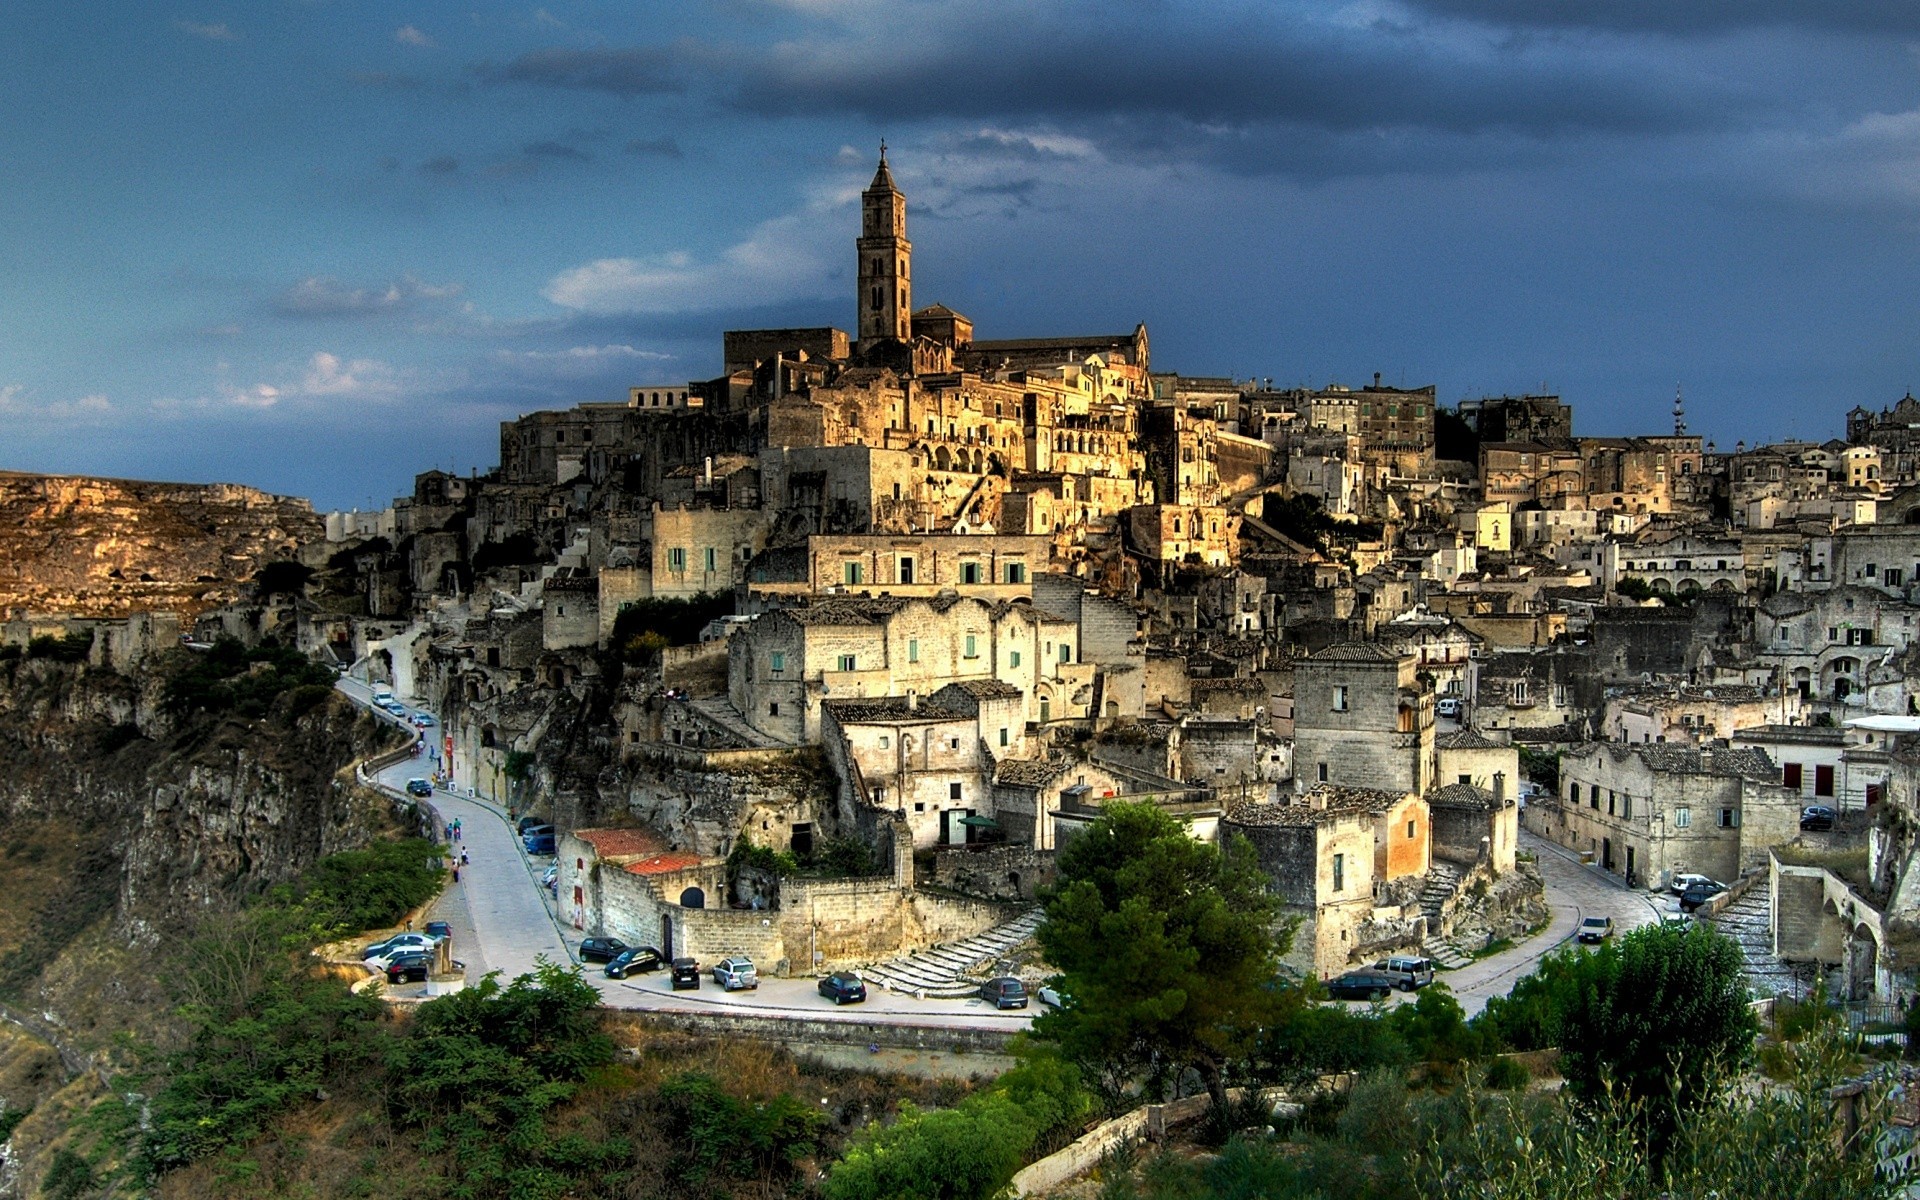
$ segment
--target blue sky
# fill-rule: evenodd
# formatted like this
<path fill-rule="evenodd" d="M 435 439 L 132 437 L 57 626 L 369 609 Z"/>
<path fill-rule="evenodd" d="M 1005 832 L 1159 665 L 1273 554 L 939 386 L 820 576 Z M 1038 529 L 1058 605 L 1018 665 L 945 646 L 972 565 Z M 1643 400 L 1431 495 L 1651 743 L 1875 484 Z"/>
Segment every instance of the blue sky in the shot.
<path fill-rule="evenodd" d="M 491 467 L 501 418 L 717 373 L 723 328 L 851 322 L 855 201 L 883 135 L 909 203 L 917 304 L 944 302 L 974 317 L 982 338 L 1151 328 L 1156 369 L 1313 383 L 1435 383 L 1446 400 L 1547 387 L 1573 402 L 1580 432 L 1661 430 L 1680 383 L 1692 427 L 1722 442 L 1836 434 L 1852 404 L 1888 405 L 1915 384 L 1920 318 L 1912 296 L 1920 198 L 1920 6 L 1883 0 L 1567 0 L 1381 0 L 1352 4 L 971 0 L 746 0 L 462 7 L 320 0 L 61 5 L 28 0 L 0 7 L 0 163 L 0 467 L 244 482 L 342 507 L 384 501 L 428 466 Z"/>

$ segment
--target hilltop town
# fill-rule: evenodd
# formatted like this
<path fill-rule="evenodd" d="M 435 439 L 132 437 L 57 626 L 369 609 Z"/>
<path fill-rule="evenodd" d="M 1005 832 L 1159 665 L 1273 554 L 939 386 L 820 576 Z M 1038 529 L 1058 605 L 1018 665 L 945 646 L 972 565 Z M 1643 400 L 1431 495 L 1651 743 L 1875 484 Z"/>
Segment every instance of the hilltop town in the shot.
<path fill-rule="evenodd" d="M 936 302 L 916 309 L 907 201 L 883 156 L 861 203 L 855 327 L 726 330 L 718 378 L 634 384 L 626 396 L 504 422 L 497 469 L 467 477 L 430 470 L 386 510 L 332 513 L 255 596 L 182 616 L 102 618 L 23 605 L 3 628 L 9 643 L 90 631 L 95 664 L 125 668 L 180 639 L 276 639 L 438 714 L 430 759 L 441 783 L 557 825 L 557 909 L 570 927 L 710 959 L 748 953 L 771 976 L 855 968 L 904 990 L 973 986 L 964 973 L 916 975 L 914 951 L 1023 926 L 1061 848 L 1115 799 L 1152 800 L 1204 841 L 1245 834 L 1294 926 L 1290 965 L 1319 979 L 1400 951 L 1458 963 L 1545 920 L 1539 853 L 1563 854 L 1622 893 L 1661 897 L 1684 875 L 1729 885 L 1705 910 L 1733 921 L 1757 984 L 1799 994 L 1822 978 L 1854 999 L 1904 1000 L 1913 989 L 1920 901 L 1920 660 L 1920 400 L 1852 409 L 1834 441 L 1727 447 L 1689 431 L 1677 397 L 1671 429 L 1613 438 L 1579 434 L 1573 404 L 1555 395 L 1491 396 L 1443 407 L 1437 389 L 1366 381 L 1295 390 L 1153 362 L 1147 329 L 1069 337 L 979 338 L 970 318 Z M 797 874 L 752 867 L 761 853 L 842 868 Z"/>

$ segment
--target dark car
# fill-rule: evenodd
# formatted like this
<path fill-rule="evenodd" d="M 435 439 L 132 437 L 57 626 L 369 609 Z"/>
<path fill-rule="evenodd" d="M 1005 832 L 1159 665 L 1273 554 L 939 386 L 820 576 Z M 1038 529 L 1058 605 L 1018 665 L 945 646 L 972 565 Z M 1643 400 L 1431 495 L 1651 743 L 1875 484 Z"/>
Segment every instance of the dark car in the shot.
<path fill-rule="evenodd" d="M 671 986 L 673 990 L 699 989 L 701 985 L 700 969 L 697 960 L 686 957 L 673 959 L 671 966 Z"/>
<path fill-rule="evenodd" d="M 1803 808 L 1800 820 L 1800 828 L 1804 831 L 1826 831 L 1834 829 L 1837 813 L 1833 807 L 1824 805 L 1811 805 Z"/>
<path fill-rule="evenodd" d="M 544 827 L 549 827 L 549 823 L 543 818 L 528 816 L 519 819 L 516 826 L 516 833 L 523 836 L 532 830 Z"/>
<path fill-rule="evenodd" d="M 434 788 L 431 782 L 422 778 L 408 779 L 405 789 L 408 794 L 418 797 L 431 797 L 434 793 Z"/>
<path fill-rule="evenodd" d="M 820 995 L 831 1000 L 837 1005 L 862 1002 L 868 997 L 863 981 L 856 975 L 849 972 L 839 972 L 830 974 L 819 981 L 818 990 Z"/>
<path fill-rule="evenodd" d="M 402 955 L 392 960 L 384 970 L 389 983 L 396 984 L 403 982 L 424 982 L 429 978 L 434 964 L 434 956 L 423 953 L 412 953 Z"/>
<path fill-rule="evenodd" d="M 1366 969 L 1349 972 L 1325 983 L 1328 994 L 1335 999 L 1352 999 L 1375 1000 L 1384 999 L 1399 983 L 1398 978 L 1385 972 Z"/>
<path fill-rule="evenodd" d="M 549 826 L 544 832 L 532 832 L 523 837 L 523 847 L 528 855 L 553 855 L 556 851 L 555 837 Z"/>
<path fill-rule="evenodd" d="M 450 924 L 446 921 L 436 920 L 427 922 L 423 927 L 422 931 L 429 936 L 439 941 L 451 941 L 452 931 Z"/>
<path fill-rule="evenodd" d="M 651 971 L 663 965 L 666 960 L 658 949 L 646 946 L 628 947 L 607 963 L 605 974 L 608 978 L 623 979 L 630 973 Z"/>
<path fill-rule="evenodd" d="M 1705 883 L 1699 883 L 1689 886 L 1681 895 L 1678 902 L 1681 909 L 1686 912 L 1692 912 L 1727 890 L 1725 885 L 1710 881 Z"/>
<path fill-rule="evenodd" d="M 980 997 L 993 1003 L 997 1009 L 1026 1008 L 1029 1002 L 1027 990 L 1020 980 L 1010 977 L 996 977 L 981 984 Z"/>
<path fill-rule="evenodd" d="M 629 947 L 621 939 L 609 937 L 588 937 L 582 943 L 578 954 L 582 962 L 609 962 L 626 951 Z"/>

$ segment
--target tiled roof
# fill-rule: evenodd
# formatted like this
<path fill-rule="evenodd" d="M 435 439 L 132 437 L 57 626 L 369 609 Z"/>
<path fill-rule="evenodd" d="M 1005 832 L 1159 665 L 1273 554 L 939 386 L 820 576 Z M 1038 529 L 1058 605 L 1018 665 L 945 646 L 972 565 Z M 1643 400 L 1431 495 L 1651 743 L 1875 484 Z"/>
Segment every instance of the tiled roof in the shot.
<path fill-rule="evenodd" d="M 700 866 L 704 859 L 699 855 L 687 852 L 664 852 L 625 865 L 624 870 L 635 875 L 648 875 L 665 874 Z"/>
<path fill-rule="evenodd" d="M 1457 750 L 1505 749 L 1504 744 L 1490 739 L 1471 727 L 1467 727 L 1437 736 L 1434 743 L 1438 749 Z"/>
<path fill-rule="evenodd" d="M 1490 811 L 1496 807 L 1494 794 L 1470 783 L 1456 783 L 1433 789 L 1426 796 L 1431 808 L 1471 811 Z M 1513 800 L 1508 796 L 1499 807 L 1512 806 Z"/>
<path fill-rule="evenodd" d="M 1038 788 L 1045 786 L 1060 775 L 1068 766 L 1064 761 L 1056 760 L 1007 759 L 997 763 L 995 783 L 1002 784 Z"/>
<path fill-rule="evenodd" d="M 1570 749 L 1566 752 L 1570 758 L 1583 759 L 1605 752 L 1617 763 L 1637 755 L 1653 771 L 1675 774 L 1700 774 L 1724 777 L 1751 777 L 1771 781 L 1776 774 L 1773 762 L 1764 750 L 1751 747 L 1701 747 L 1669 743 L 1643 744 L 1595 743 L 1589 746 Z"/>
<path fill-rule="evenodd" d="M 956 681 L 943 686 L 940 691 L 954 688 L 978 699 L 1000 699 L 1021 697 L 1024 693 L 1019 687 L 998 679 L 983 678 Z"/>
<path fill-rule="evenodd" d="M 1225 816 L 1233 824 L 1265 826 L 1311 826 L 1339 816 L 1383 813 L 1405 798 L 1405 793 L 1375 789 L 1318 785 L 1287 803 L 1249 803 L 1234 807 Z"/>
<path fill-rule="evenodd" d="M 656 835 L 648 830 L 633 828 L 599 828 L 574 831 L 574 836 L 591 845 L 602 860 L 612 860 L 624 857 L 654 855 L 665 850 L 664 842 Z"/>
<path fill-rule="evenodd" d="M 1399 662 L 1400 656 L 1374 643 L 1350 641 L 1330 646 L 1310 656 L 1311 661 L 1340 662 Z"/>
<path fill-rule="evenodd" d="M 842 725 L 865 723 L 925 723 L 969 719 L 969 715 L 922 698 L 915 708 L 910 709 L 906 697 L 886 697 L 827 699 L 822 703 Z"/>

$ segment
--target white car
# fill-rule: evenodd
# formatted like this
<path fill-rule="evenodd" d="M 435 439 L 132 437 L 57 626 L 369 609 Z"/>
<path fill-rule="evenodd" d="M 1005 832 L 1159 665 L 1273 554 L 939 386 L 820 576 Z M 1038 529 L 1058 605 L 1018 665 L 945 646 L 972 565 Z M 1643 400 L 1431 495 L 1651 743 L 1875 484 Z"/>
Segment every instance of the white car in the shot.
<path fill-rule="evenodd" d="M 1449 697 L 1440 699 L 1436 706 L 1436 711 L 1439 716 L 1449 718 L 1456 718 L 1460 715 L 1460 699 Z"/>
<path fill-rule="evenodd" d="M 1716 882 L 1709 877 L 1699 874 L 1679 874 L 1674 876 L 1669 885 L 1670 893 L 1677 896 L 1682 894 L 1695 884 L 1712 884 Z"/>
<path fill-rule="evenodd" d="M 382 941 L 368 945 L 363 950 L 363 959 L 369 960 L 380 955 L 419 950 L 431 950 L 437 943 L 437 939 L 426 933 L 407 932 L 394 935 Z"/>

